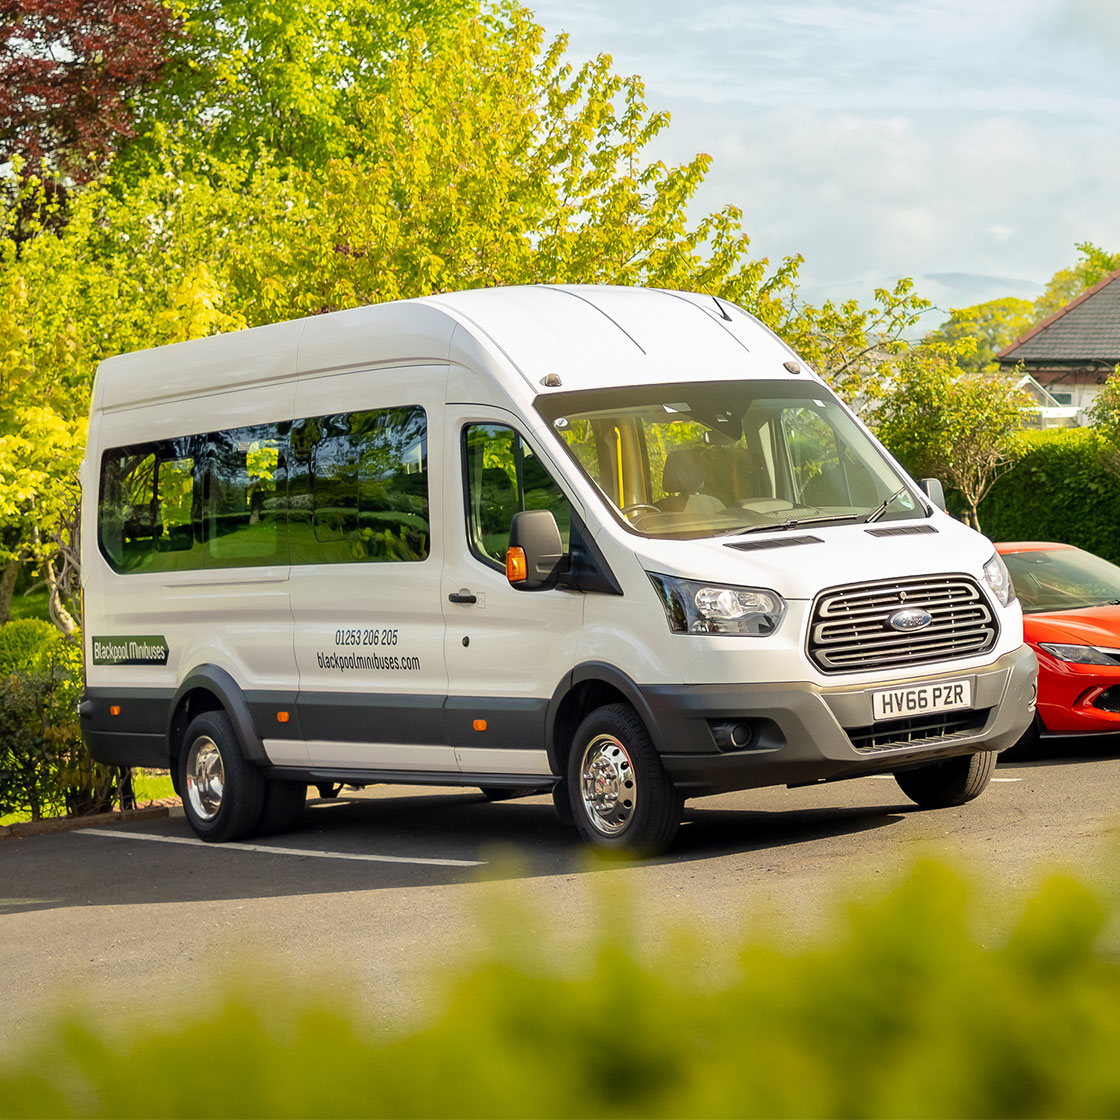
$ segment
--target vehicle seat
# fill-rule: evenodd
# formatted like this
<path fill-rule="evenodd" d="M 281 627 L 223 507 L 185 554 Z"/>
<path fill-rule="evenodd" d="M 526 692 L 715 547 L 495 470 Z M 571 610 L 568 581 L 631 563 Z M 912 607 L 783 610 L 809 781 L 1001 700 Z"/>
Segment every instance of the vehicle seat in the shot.
<path fill-rule="evenodd" d="M 710 514 L 724 510 L 726 506 L 720 499 L 704 492 L 706 470 L 702 450 L 694 447 L 684 447 L 672 451 L 667 455 L 663 472 L 662 490 L 665 496 L 657 502 L 658 507 L 665 512 L 684 512 L 696 514 Z"/>

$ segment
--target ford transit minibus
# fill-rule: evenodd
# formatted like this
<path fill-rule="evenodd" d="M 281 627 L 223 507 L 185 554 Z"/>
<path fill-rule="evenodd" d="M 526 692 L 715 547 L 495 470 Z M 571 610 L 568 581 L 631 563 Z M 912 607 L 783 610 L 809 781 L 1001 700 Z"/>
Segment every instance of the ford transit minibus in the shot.
<path fill-rule="evenodd" d="M 107 763 L 171 768 L 192 830 L 216 842 L 285 829 L 296 823 L 309 789 L 392 782 L 479 787 L 493 798 L 551 790 L 559 815 L 595 845 L 643 854 L 664 851 L 678 830 L 684 799 L 724 791 L 888 774 L 921 807 L 960 805 L 985 789 L 998 751 L 1016 741 L 1032 720 L 1036 670 L 1009 575 L 989 542 L 945 513 L 939 483 L 913 481 L 815 372 L 748 313 L 718 298 L 679 292 L 608 287 L 539 286 L 471 291 L 348 310 L 109 358 L 97 370 L 83 473 L 84 737 L 93 756 Z"/>

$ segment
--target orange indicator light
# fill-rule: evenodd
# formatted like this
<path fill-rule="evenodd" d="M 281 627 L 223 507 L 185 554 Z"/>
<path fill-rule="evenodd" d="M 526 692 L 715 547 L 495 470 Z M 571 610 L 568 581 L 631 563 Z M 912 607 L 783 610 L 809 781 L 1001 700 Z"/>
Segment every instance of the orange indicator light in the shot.
<path fill-rule="evenodd" d="M 507 548 L 506 559 L 506 573 L 508 582 L 513 583 L 521 582 L 527 580 L 527 561 L 524 549 L 517 547 Z"/>
<path fill-rule="evenodd" d="M 115 717 L 120 715 L 121 710 L 119 705 L 111 705 L 109 709 L 110 715 Z"/>
<path fill-rule="evenodd" d="M 290 721 L 290 716 L 289 712 L 285 711 L 277 711 L 277 718 L 278 722 L 282 723 L 286 723 Z"/>
<path fill-rule="evenodd" d="M 484 719 L 475 719 L 473 722 L 473 729 L 477 732 L 483 732 L 487 730 L 487 721 Z"/>

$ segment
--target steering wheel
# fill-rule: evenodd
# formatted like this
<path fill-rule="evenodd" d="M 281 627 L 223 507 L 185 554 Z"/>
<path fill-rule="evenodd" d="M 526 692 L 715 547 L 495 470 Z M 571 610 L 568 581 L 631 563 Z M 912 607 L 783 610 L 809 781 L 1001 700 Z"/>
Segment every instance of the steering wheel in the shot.
<path fill-rule="evenodd" d="M 628 505 L 621 507 L 621 513 L 628 518 L 633 513 L 644 510 L 659 513 L 663 512 L 660 508 L 655 505 L 644 503 L 633 503 Z"/>

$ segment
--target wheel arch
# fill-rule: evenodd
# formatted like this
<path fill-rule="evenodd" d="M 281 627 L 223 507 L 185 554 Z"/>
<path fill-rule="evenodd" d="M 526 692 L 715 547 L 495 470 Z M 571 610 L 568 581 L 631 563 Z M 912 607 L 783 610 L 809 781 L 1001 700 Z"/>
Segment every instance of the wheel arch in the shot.
<path fill-rule="evenodd" d="M 268 761 L 262 742 L 254 724 L 249 706 L 241 689 L 231 674 L 218 666 L 206 664 L 197 667 L 183 680 L 172 701 L 167 733 L 171 763 L 174 770 L 186 730 L 192 718 L 202 712 L 220 710 L 225 712 L 237 734 L 245 759 L 252 763 L 262 764 Z"/>
<path fill-rule="evenodd" d="M 626 674 L 607 663 L 589 662 L 580 665 L 567 675 L 554 694 L 548 708 L 546 735 L 546 749 L 553 772 L 563 776 L 566 772 L 568 756 L 575 730 L 586 715 L 597 708 L 614 703 L 626 703 L 634 707 L 659 754 L 664 750 L 662 735 L 651 708 L 638 685 Z"/>

